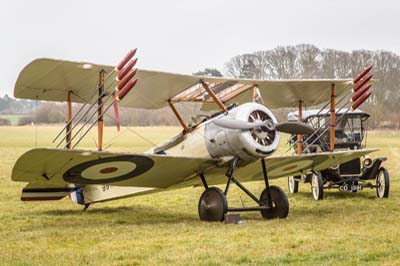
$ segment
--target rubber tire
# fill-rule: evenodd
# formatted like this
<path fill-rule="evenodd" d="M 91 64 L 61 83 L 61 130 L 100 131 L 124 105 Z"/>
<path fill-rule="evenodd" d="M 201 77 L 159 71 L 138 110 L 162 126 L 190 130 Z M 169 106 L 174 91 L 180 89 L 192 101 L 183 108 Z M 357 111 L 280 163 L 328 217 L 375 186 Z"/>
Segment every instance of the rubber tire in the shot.
<path fill-rule="evenodd" d="M 224 220 L 224 216 L 227 211 L 228 206 L 226 197 L 222 190 L 216 187 L 212 187 L 205 190 L 202 194 L 199 200 L 198 207 L 198 211 L 200 220 L 202 221 L 215 222 L 219 222 Z"/>
<path fill-rule="evenodd" d="M 315 173 L 312 174 L 311 181 L 311 193 L 314 200 L 322 200 L 323 198 L 323 183 L 322 176 L 318 171 L 315 175 Z"/>
<path fill-rule="evenodd" d="M 389 173 L 387 169 L 383 167 L 381 167 L 378 172 L 377 176 L 376 177 L 376 186 L 377 184 L 376 191 L 377 197 L 382 198 L 388 198 L 389 194 L 390 182 Z M 383 190 L 380 190 L 381 186 L 381 181 L 385 182 L 384 183 L 384 187 Z M 380 179 L 383 178 L 383 180 Z"/>
<path fill-rule="evenodd" d="M 289 176 L 288 179 L 288 189 L 289 193 L 293 194 L 298 192 L 299 182 L 294 179 L 294 176 Z"/>
<path fill-rule="evenodd" d="M 269 187 L 273 204 L 273 206 L 272 210 L 261 210 L 260 212 L 263 218 L 266 219 L 282 218 L 282 219 L 287 217 L 289 212 L 289 204 L 288 199 L 284 191 L 280 188 L 276 186 L 271 186 Z M 264 205 L 268 206 L 268 194 L 267 189 L 264 189 L 261 194 L 260 198 L 260 202 Z"/>
<path fill-rule="evenodd" d="M 354 181 L 352 185 L 352 186 L 355 185 L 353 186 L 358 186 L 358 181 Z M 354 193 L 358 192 L 358 190 L 351 190 L 352 193 Z"/>

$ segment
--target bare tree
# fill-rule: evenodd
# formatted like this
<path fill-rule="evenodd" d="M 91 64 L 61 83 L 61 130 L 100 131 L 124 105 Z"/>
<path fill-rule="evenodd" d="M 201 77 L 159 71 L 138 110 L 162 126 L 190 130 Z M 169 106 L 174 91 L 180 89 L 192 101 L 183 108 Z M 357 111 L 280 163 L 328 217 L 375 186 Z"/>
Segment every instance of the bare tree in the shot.
<path fill-rule="evenodd" d="M 351 57 L 350 53 L 345 52 L 332 49 L 328 49 L 321 52 L 321 68 L 319 78 L 350 78 L 352 70 L 351 67 Z"/>
<path fill-rule="evenodd" d="M 226 74 L 229 76 L 237 78 L 241 77 L 243 72 L 244 64 L 243 56 L 241 55 L 239 55 L 232 58 L 225 64 Z"/>
<path fill-rule="evenodd" d="M 321 57 L 321 53 L 320 49 L 319 49 L 313 45 L 307 44 L 296 45 L 297 54 L 299 62 L 300 77 L 304 79 L 307 79 L 316 78 L 319 76 L 320 68 Z"/>
<path fill-rule="evenodd" d="M 296 48 L 292 46 L 282 47 L 284 46 L 279 46 L 274 49 L 270 51 L 265 52 L 266 59 L 268 63 L 268 78 L 273 79 L 288 79 L 297 78 L 299 74 L 299 69 L 298 65 L 299 65 Z"/>
<path fill-rule="evenodd" d="M 331 49 L 321 50 L 313 45 L 307 44 L 292 46 L 279 46 L 271 50 L 258 51 L 250 54 L 246 54 L 237 56 L 228 61 L 225 66 L 227 75 L 235 77 L 242 78 L 267 79 L 298 79 L 321 78 L 353 78 L 367 66 L 373 65 L 373 69 L 374 79 L 378 81 L 373 87 L 373 94 L 362 107 L 371 113 L 371 123 L 374 127 L 382 125 L 382 121 L 389 119 L 396 125 L 398 121 L 397 107 L 400 100 L 400 57 L 393 53 L 386 51 L 355 50 L 350 53 Z"/>

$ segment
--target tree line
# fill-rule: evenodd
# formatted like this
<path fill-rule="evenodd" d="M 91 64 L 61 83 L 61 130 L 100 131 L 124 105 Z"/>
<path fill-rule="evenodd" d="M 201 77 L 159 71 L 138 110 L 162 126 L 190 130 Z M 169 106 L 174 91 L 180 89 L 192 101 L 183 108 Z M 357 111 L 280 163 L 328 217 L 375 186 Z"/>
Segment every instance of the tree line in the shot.
<path fill-rule="evenodd" d="M 310 44 L 301 44 L 292 46 L 279 46 L 273 49 L 253 52 L 235 56 L 225 63 L 223 71 L 213 68 L 207 68 L 192 74 L 202 76 L 227 76 L 239 78 L 262 79 L 336 79 L 353 78 L 366 66 L 373 66 L 373 78 L 378 81 L 373 86 L 373 93 L 369 100 L 360 107 L 370 113 L 369 126 L 373 128 L 385 127 L 400 128 L 400 116 L 397 111 L 397 104 L 400 99 L 400 57 L 392 52 L 381 50 L 357 50 L 349 52 L 332 49 L 322 49 Z M 178 125 L 176 119 L 170 110 L 162 109 L 154 111 L 128 108 L 121 108 L 121 125 L 145 126 L 166 125 Z M 36 111 L 32 111 L 30 115 L 21 120 L 21 124 L 34 123 L 61 123 L 65 121 L 65 105 L 53 103 L 41 103 Z M 177 105 L 187 122 L 201 109 L 199 104 L 188 103 Z M 8 106 L 23 106 L 29 109 L 33 107 L 33 101 L 14 103 L 7 97 Z M 274 110 L 281 120 L 286 118 L 286 114 L 290 109 Z M 106 116 L 106 124 L 115 124 L 113 112 L 109 112 Z M 80 105 L 75 105 L 76 110 Z"/>
<path fill-rule="evenodd" d="M 279 46 L 271 50 L 264 50 L 246 54 L 239 55 L 232 58 L 225 64 L 225 73 L 230 76 L 240 78 L 265 79 L 352 79 L 367 66 L 373 66 L 372 73 L 374 78 L 377 82 L 373 86 L 373 92 L 369 100 L 360 107 L 371 114 L 370 122 L 370 126 L 374 128 L 379 127 L 385 127 L 400 128 L 400 115 L 398 112 L 398 103 L 400 99 L 400 57 L 396 54 L 392 52 L 381 50 L 372 51 L 370 50 L 357 50 L 349 52 L 332 49 L 322 49 L 310 44 L 302 44 L 294 46 Z"/>

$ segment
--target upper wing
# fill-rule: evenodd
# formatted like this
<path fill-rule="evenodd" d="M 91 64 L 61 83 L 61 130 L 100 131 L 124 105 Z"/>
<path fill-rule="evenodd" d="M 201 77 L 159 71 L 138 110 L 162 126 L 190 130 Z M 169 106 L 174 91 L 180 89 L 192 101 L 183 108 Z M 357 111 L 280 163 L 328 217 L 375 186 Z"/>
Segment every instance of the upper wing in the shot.
<path fill-rule="evenodd" d="M 17 181 L 21 181 L 49 186 L 58 187 L 64 187 L 68 184 L 110 184 L 120 186 L 130 186 L 156 188 L 165 188 L 181 182 L 207 169 L 216 165 L 216 161 L 207 159 L 195 158 L 176 157 L 159 155 L 137 154 L 115 153 L 74 150 L 48 149 L 41 148 L 31 150 L 22 155 L 17 161 L 12 172 L 12 180 Z"/>
<path fill-rule="evenodd" d="M 152 109 L 160 108 L 167 105 L 167 101 L 187 89 L 199 83 L 200 79 L 213 84 L 222 84 L 226 83 L 238 85 L 233 98 L 227 97 L 223 102 L 228 103 L 234 102 L 239 103 L 252 101 L 252 86 L 256 85 L 260 91 L 267 106 L 272 108 L 296 106 L 300 100 L 309 106 L 318 104 L 327 101 L 332 83 L 336 83 L 336 94 L 340 95 L 349 90 L 346 86 L 351 84 L 351 80 L 258 80 L 227 78 L 201 77 L 154 71 L 138 70 L 136 77 L 139 81 L 133 90 L 120 102 L 121 106 Z M 98 81 L 98 73 L 103 68 L 108 74 L 114 70 L 112 66 L 101 65 L 50 59 L 37 59 L 26 66 L 20 73 L 15 86 L 14 93 L 15 98 L 21 98 L 54 101 L 67 101 L 67 92 L 72 91 L 72 101 L 80 103 L 89 101 L 95 92 Z M 217 106 L 207 102 L 203 105 L 205 109 L 213 108 Z M 219 93 L 224 94 L 226 90 Z M 115 75 L 111 75 L 113 80 Z"/>
<path fill-rule="evenodd" d="M 270 157 L 266 158 L 266 164 L 268 176 L 270 178 L 286 177 L 289 176 L 306 174 L 313 170 L 315 171 L 319 171 L 333 167 L 356 158 L 358 158 L 377 150 L 375 149 L 366 149 L 364 150 L 344 151 L 334 152 L 332 153 L 328 152 L 313 154 L 306 154 Z M 263 177 L 261 166 L 259 161 L 250 164 L 236 169 L 234 173 L 235 178 L 242 182 L 258 180 L 262 179 Z M 226 168 L 211 168 L 206 174 L 207 182 L 210 184 L 219 184 L 226 183 L 227 178 L 225 175 Z M 177 185 L 179 186 L 196 185 L 201 185 L 201 181 L 198 179 L 193 179 Z"/>

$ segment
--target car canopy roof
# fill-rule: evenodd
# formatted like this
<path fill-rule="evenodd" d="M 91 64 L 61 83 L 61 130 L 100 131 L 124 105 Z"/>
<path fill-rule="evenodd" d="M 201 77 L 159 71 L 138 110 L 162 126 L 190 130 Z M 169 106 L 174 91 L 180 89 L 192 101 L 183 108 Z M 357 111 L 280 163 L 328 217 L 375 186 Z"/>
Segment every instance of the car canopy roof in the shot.
<path fill-rule="evenodd" d="M 328 109 L 322 109 L 324 110 L 318 109 L 311 109 L 309 110 L 303 111 L 302 116 L 303 120 L 305 120 L 309 118 L 314 116 L 323 117 L 329 117 L 330 115 L 330 110 Z M 344 108 L 342 109 L 336 109 L 336 114 L 339 115 L 346 113 L 347 116 L 353 116 L 368 117 L 371 116 L 367 113 L 363 111 L 358 109 L 354 110 L 349 110 L 348 108 Z M 288 121 L 298 121 L 298 112 L 290 112 L 288 115 Z"/>

